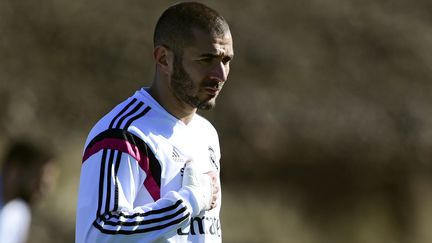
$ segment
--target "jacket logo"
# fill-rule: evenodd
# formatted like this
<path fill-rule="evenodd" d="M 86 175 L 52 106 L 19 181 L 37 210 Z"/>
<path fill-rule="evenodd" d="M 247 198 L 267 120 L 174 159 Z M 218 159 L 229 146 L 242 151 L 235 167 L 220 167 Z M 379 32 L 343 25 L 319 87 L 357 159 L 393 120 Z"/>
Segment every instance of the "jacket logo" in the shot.
<path fill-rule="evenodd" d="M 173 146 L 172 155 L 172 159 L 174 162 L 183 163 L 184 163 L 184 159 L 181 156 L 178 150 L 174 147 Z"/>
<path fill-rule="evenodd" d="M 177 234 L 180 235 L 201 235 L 205 234 L 214 235 L 221 237 L 221 226 L 220 221 L 218 218 L 214 217 L 207 217 L 203 216 L 201 217 L 195 217 L 191 218 L 191 221 L 189 227 L 184 229 L 180 228 L 177 230 Z"/>

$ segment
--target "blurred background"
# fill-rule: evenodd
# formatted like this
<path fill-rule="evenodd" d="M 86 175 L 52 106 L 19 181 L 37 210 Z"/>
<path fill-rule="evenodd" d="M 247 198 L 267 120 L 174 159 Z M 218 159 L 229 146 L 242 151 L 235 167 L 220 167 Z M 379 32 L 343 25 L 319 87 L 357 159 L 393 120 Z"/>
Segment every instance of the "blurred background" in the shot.
<path fill-rule="evenodd" d="M 323 1 L 314 0 L 210 1 L 203 2 L 218 10 L 230 23 L 234 41 L 235 54 L 230 77 L 214 111 L 203 113 L 219 131 L 222 153 L 223 210 L 221 215 L 224 242 L 354 243 L 411 242 L 421 243 L 432 242 L 432 66 L 432 3 L 426 0 L 404 1 L 339 0 Z M 153 29 L 159 14 L 174 1 L 102 0 L 0 0 L 0 148 L 4 148 L 12 138 L 31 138 L 43 143 L 52 143 L 56 151 L 59 174 L 56 187 L 35 209 L 30 242 L 74 242 L 75 209 L 83 145 L 89 129 L 104 114 L 139 88 L 148 85 L 153 75 L 152 50 Z"/>

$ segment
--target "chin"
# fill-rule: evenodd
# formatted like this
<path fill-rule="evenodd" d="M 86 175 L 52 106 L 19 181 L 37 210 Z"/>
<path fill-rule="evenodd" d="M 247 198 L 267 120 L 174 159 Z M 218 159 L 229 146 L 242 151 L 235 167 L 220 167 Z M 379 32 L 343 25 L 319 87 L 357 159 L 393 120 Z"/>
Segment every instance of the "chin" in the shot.
<path fill-rule="evenodd" d="M 216 105 L 215 99 L 214 98 L 210 100 L 205 102 L 202 102 L 197 108 L 201 110 L 209 110 L 213 109 Z"/>

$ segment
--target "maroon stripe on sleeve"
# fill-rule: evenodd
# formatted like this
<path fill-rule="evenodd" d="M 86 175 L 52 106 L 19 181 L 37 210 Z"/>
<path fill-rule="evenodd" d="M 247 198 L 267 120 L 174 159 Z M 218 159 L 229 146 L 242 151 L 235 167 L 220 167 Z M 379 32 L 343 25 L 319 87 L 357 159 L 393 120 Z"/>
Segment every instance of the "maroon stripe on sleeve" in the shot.
<path fill-rule="evenodd" d="M 116 150 L 125 153 L 129 154 L 132 157 L 139 161 L 141 160 L 141 154 L 139 151 L 137 146 L 132 144 L 128 141 L 122 140 L 124 139 L 112 138 L 104 138 L 103 140 L 99 141 L 89 148 L 87 148 L 83 156 L 83 163 L 90 157 L 96 153 L 103 149 L 107 149 Z"/>
<path fill-rule="evenodd" d="M 146 174 L 146 178 L 144 182 L 145 187 L 156 202 L 160 197 L 160 186 L 152 173 L 150 167 L 150 163 L 160 163 L 157 161 L 152 161 L 146 153 L 149 149 L 141 149 L 135 144 L 128 141 L 127 139 L 128 135 L 121 138 L 117 137 L 106 137 L 94 142 L 88 146 L 84 153 L 83 158 L 83 163 L 89 158 L 93 155 L 100 151 L 105 149 L 114 150 L 127 154 L 134 158 L 138 163 L 140 167 Z M 137 141 L 135 139 L 131 141 Z M 151 156 L 152 158 L 155 156 Z"/>

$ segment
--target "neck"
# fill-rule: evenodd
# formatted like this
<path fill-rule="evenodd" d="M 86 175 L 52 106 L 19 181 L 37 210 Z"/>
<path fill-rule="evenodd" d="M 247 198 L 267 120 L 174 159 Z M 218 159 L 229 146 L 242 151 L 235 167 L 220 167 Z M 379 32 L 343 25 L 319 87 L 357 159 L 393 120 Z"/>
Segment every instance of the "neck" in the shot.
<path fill-rule="evenodd" d="M 149 94 L 167 111 L 172 115 L 187 125 L 192 119 L 195 114 L 197 109 L 191 106 L 178 98 L 169 87 L 169 86 L 164 84 L 168 84 L 169 80 L 160 80 L 156 74 L 155 77 L 149 90 Z"/>

